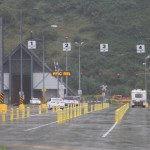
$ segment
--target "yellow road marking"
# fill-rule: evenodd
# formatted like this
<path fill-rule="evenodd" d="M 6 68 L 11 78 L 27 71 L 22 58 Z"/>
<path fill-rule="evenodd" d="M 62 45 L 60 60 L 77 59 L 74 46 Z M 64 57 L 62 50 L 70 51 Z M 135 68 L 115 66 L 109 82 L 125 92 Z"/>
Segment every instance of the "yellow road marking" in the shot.
<path fill-rule="evenodd" d="M 12 148 L 16 148 L 14 147 L 19 148 L 32 148 L 36 150 L 38 147 L 38 149 L 49 150 L 76 150 L 72 148 L 66 148 L 68 147 L 64 148 L 66 147 L 52 146 L 39 145 L 35 145 L 21 144 L 13 144 L 3 143 L 4 142 L 0 143 L 0 145 L 2 145 L 7 148 L 7 147 Z"/>

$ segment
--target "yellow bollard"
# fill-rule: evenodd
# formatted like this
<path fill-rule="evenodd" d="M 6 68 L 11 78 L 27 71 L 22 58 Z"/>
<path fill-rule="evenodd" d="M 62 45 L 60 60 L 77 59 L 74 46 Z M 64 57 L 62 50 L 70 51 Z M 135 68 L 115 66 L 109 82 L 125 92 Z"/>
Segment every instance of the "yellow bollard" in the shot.
<path fill-rule="evenodd" d="M 65 116 L 65 122 L 67 119 L 67 109 L 66 107 L 64 112 L 65 114 L 64 113 Z"/>
<path fill-rule="evenodd" d="M 66 118 L 68 121 L 69 117 L 69 108 L 67 106 L 66 111 Z"/>
<path fill-rule="evenodd" d="M 25 118 L 25 110 L 22 110 L 22 119 Z"/>
<path fill-rule="evenodd" d="M 41 115 L 42 113 L 41 109 L 41 105 L 39 105 L 39 109 L 38 114 Z"/>
<path fill-rule="evenodd" d="M 94 104 L 94 111 L 96 111 L 96 104 Z"/>
<path fill-rule="evenodd" d="M 78 110 L 78 106 L 76 106 L 76 117 L 79 115 Z"/>
<path fill-rule="evenodd" d="M 93 112 L 93 105 L 91 105 L 91 112 Z"/>
<path fill-rule="evenodd" d="M 71 120 L 73 116 L 72 113 L 72 107 L 70 107 L 70 118 Z"/>
<path fill-rule="evenodd" d="M 13 112 L 13 108 L 11 108 L 10 111 L 10 120 L 13 121 L 14 119 Z"/>
<path fill-rule="evenodd" d="M 82 113 L 82 107 L 83 106 L 79 105 L 79 114 L 81 117 Z"/>
<path fill-rule="evenodd" d="M 65 109 L 67 108 L 64 108 L 62 112 L 62 121 L 65 121 Z"/>
<path fill-rule="evenodd" d="M 30 107 L 27 107 L 27 117 L 30 117 Z"/>
<path fill-rule="evenodd" d="M 57 113 L 60 109 L 60 106 L 58 106 L 60 105 L 56 106 L 56 111 Z"/>
<path fill-rule="evenodd" d="M 5 122 L 6 120 L 6 118 L 5 111 L 2 111 L 2 122 Z"/>
<path fill-rule="evenodd" d="M 86 114 L 86 107 L 84 105 L 84 114 Z"/>
<path fill-rule="evenodd" d="M 60 121 L 60 111 L 57 111 L 57 122 L 59 125 Z"/>
<path fill-rule="evenodd" d="M 60 110 L 60 123 L 64 122 L 63 121 L 63 112 L 61 108 Z"/>
<path fill-rule="evenodd" d="M 48 108 L 46 106 L 46 110 L 45 108 L 46 111 L 46 114 L 48 114 Z"/>
<path fill-rule="evenodd" d="M 76 111 L 76 107 L 74 107 L 74 118 L 77 117 Z"/>
<path fill-rule="evenodd" d="M 19 119 L 20 118 L 19 113 L 19 108 L 16 108 L 16 119 Z"/>

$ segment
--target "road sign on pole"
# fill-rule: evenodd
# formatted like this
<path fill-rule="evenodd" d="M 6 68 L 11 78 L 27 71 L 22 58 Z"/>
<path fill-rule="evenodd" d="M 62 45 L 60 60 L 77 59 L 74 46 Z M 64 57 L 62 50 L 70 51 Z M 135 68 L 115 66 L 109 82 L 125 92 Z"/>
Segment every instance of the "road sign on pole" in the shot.
<path fill-rule="evenodd" d="M 137 53 L 145 53 L 145 45 L 139 44 L 141 45 L 136 45 Z"/>
<path fill-rule="evenodd" d="M 82 95 L 82 90 L 78 90 L 78 95 L 82 96 L 80 95 Z"/>
<path fill-rule="evenodd" d="M 108 44 L 100 44 L 100 52 L 108 52 Z"/>
<path fill-rule="evenodd" d="M 63 51 L 71 51 L 71 43 L 63 43 Z"/>
<path fill-rule="evenodd" d="M 36 49 L 36 41 L 31 40 L 29 41 L 28 42 L 28 49 Z"/>

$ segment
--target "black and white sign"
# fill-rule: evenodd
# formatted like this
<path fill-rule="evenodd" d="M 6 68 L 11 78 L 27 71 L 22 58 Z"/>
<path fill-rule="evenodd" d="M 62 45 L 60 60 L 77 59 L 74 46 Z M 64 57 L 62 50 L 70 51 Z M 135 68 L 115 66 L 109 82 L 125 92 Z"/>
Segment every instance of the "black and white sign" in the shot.
<path fill-rule="evenodd" d="M 108 52 L 108 44 L 100 44 L 100 52 Z"/>
<path fill-rule="evenodd" d="M 82 90 L 78 90 L 78 95 L 82 95 Z"/>
<path fill-rule="evenodd" d="M 63 43 L 63 51 L 71 51 L 71 43 Z"/>
<path fill-rule="evenodd" d="M 107 89 L 106 90 L 107 86 L 108 85 L 102 85 L 101 87 L 103 92 L 105 92 Z"/>
<path fill-rule="evenodd" d="M 28 41 L 28 49 L 36 49 L 36 41 L 30 40 L 32 41 Z"/>
<path fill-rule="evenodd" d="M 137 53 L 145 53 L 145 45 L 139 44 L 141 45 L 137 45 L 136 47 L 137 49 Z"/>

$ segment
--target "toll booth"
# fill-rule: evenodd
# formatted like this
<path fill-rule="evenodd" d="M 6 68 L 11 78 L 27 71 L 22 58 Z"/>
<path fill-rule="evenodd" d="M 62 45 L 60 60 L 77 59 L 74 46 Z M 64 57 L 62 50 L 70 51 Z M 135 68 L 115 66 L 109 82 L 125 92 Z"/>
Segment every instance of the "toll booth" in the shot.
<path fill-rule="evenodd" d="M 19 103 L 19 93 L 21 88 L 21 84 L 22 82 L 23 91 L 25 96 L 24 99 L 24 103 L 26 104 L 30 102 L 31 97 L 42 98 L 42 94 L 43 86 L 46 91 L 45 95 L 47 99 L 51 97 L 56 97 L 58 88 L 59 90 L 59 94 L 63 95 L 65 90 L 65 86 L 64 82 L 51 75 L 51 70 L 45 63 L 44 66 L 44 73 L 43 70 L 43 63 L 40 59 L 33 51 L 28 49 L 24 44 L 19 44 L 16 48 L 12 50 L 10 54 L 4 59 L 4 83 L 5 103 L 8 104 L 12 104 Z"/>

